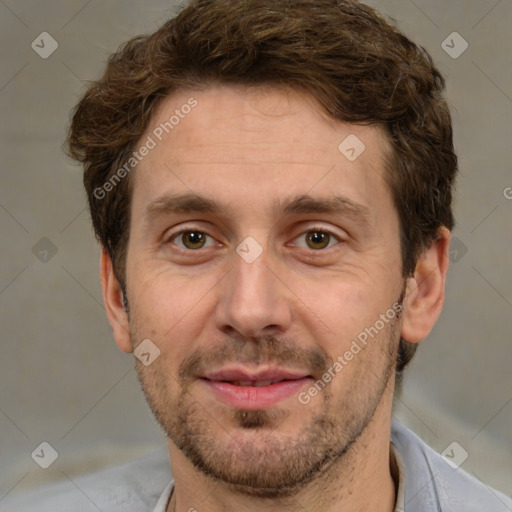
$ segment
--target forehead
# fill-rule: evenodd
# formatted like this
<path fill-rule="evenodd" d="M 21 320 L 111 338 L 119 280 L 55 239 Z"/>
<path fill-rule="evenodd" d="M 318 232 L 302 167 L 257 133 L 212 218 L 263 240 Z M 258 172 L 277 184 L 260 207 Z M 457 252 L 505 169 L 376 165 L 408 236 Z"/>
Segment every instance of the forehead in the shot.
<path fill-rule="evenodd" d="M 311 97 L 295 91 L 265 87 L 251 88 L 216 86 L 203 90 L 179 91 L 166 98 L 156 111 L 140 144 L 150 141 L 152 148 L 137 166 L 132 178 L 134 186 L 133 208 L 142 207 L 146 208 L 163 198 L 180 193 L 194 194 L 214 199 L 223 197 L 231 203 L 238 201 L 246 209 L 253 208 L 255 204 L 265 205 L 270 209 L 286 197 L 307 195 L 342 196 L 364 208 L 370 208 L 372 198 L 386 201 L 391 208 L 389 193 L 384 179 L 386 155 L 390 152 L 386 136 L 381 128 L 374 126 L 361 126 L 339 122 L 327 116 Z"/>

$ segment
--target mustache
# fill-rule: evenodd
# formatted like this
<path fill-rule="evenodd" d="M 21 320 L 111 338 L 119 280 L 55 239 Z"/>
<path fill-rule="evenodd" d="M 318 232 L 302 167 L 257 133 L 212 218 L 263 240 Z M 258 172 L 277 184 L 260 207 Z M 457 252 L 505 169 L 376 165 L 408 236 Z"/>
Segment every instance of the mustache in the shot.
<path fill-rule="evenodd" d="M 264 336 L 242 341 L 232 338 L 224 345 L 211 349 L 206 352 L 198 349 L 191 354 L 181 363 L 178 371 L 179 379 L 185 384 L 192 381 L 200 375 L 208 371 L 216 369 L 229 363 L 245 364 L 250 366 L 267 365 L 278 366 L 305 371 L 316 377 L 323 375 L 334 362 L 324 349 L 319 347 L 308 349 L 302 349 L 294 342 L 284 339 L 279 339 L 274 336 Z"/>

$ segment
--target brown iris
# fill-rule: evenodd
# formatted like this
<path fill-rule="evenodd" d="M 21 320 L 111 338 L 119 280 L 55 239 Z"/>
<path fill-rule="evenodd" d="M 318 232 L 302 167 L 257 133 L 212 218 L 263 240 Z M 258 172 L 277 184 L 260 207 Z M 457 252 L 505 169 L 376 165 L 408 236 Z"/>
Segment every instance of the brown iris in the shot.
<path fill-rule="evenodd" d="M 319 244 L 322 246 L 310 247 L 313 249 L 320 249 L 325 248 L 328 244 L 331 236 L 327 233 L 319 231 L 310 231 L 307 236 L 308 246 L 310 241 L 314 244 Z"/>
<path fill-rule="evenodd" d="M 205 234 L 195 231 L 190 231 L 182 233 L 181 237 L 184 244 L 187 248 L 192 249 L 197 249 L 202 248 L 204 244 L 206 239 Z"/>

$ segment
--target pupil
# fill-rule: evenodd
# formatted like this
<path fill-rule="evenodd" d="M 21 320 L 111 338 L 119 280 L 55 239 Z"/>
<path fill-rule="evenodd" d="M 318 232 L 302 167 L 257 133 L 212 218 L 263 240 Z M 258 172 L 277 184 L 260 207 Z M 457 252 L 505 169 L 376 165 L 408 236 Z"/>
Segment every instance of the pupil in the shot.
<path fill-rule="evenodd" d="M 310 238 L 313 244 L 322 244 L 322 242 L 325 246 L 325 241 L 327 237 L 327 233 L 317 232 L 313 232 Z"/>
<path fill-rule="evenodd" d="M 193 232 L 189 232 L 189 235 L 188 233 L 187 237 L 191 245 L 195 245 L 200 244 L 203 240 L 203 236 L 201 233 Z"/>

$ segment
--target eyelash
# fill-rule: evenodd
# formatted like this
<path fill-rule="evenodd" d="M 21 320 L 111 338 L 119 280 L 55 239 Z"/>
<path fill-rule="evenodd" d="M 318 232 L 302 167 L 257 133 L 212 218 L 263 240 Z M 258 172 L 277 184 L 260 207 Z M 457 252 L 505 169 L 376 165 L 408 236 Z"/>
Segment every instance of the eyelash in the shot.
<path fill-rule="evenodd" d="M 184 234 L 193 232 L 203 234 L 213 239 L 213 237 L 207 233 L 201 230 L 197 229 L 196 229 L 192 228 L 185 229 L 178 232 L 170 236 L 168 240 L 168 243 L 173 243 L 173 239 L 174 240 Z M 195 250 L 186 248 L 184 248 L 180 247 L 178 246 L 179 249 L 183 251 L 192 252 L 197 252 L 204 248 L 201 248 Z"/>
<path fill-rule="evenodd" d="M 318 233 L 322 233 L 326 234 L 335 239 L 340 243 L 343 240 L 337 235 L 329 230 L 319 226 L 314 226 L 306 230 L 293 239 L 295 240 L 301 236 L 314 232 Z M 211 238 L 214 239 L 211 235 L 199 229 L 195 229 L 194 227 L 190 227 L 173 234 L 168 238 L 168 243 L 173 243 L 173 241 L 181 235 L 192 232 L 199 233 Z M 183 248 L 178 246 L 179 249 L 186 252 L 198 252 L 204 248 L 195 249 Z M 328 248 L 316 249 L 309 249 L 310 251 L 317 252 L 322 252 L 333 247 L 326 247 Z"/>
<path fill-rule="evenodd" d="M 312 249 L 308 250 L 315 252 L 319 252 L 326 251 L 327 249 L 331 249 L 335 246 L 329 247 L 331 239 L 335 239 L 338 243 L 338 244 L 342 242 L 342 239 L 337 235 L 331 231 L 327 229 L 323 228 L 319 226 L 315 227 L 315 226 L 303 232 L 297 237 L 294 240 L 306 234 L 313 233 L 320 233 L 327 234 L 330 238 L 327 248 L 317 249 L 318 250 Z"/>

